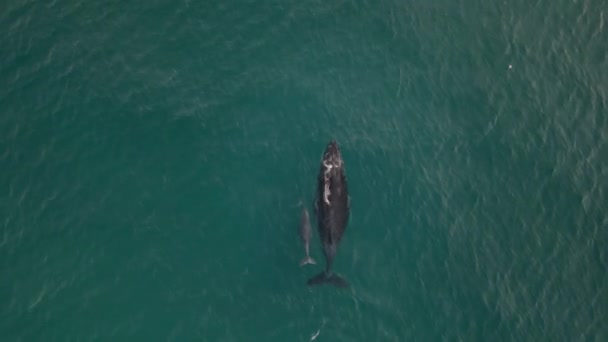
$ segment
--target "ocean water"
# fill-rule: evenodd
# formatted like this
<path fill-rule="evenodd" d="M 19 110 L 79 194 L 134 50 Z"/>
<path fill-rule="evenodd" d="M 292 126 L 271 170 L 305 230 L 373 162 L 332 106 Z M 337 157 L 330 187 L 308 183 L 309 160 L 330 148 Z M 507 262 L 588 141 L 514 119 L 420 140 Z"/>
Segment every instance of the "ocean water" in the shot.
<path fill-rule="evenodd" d="M 6 0 L 0 7 L 0 331 L 3 341 L 517 341 L 606 341 L 608 337 L 608 217 L 606 213 L 608 181 L 608 8 L 602 0 L 321 1 L 111 2 Z M 316 232 L 310 250 L 318 265 L 298 267 L 305 250 L 297 237 L 300 200 L 310 208 L 322 151 L 330 139 L 337 139 L 343 154 L 351 196 L 352 216 L 335 260 L 335 270 L 349 280 L 350 288 L 306 287 L 306 280 L 323 269 L 324 261 Z"/>

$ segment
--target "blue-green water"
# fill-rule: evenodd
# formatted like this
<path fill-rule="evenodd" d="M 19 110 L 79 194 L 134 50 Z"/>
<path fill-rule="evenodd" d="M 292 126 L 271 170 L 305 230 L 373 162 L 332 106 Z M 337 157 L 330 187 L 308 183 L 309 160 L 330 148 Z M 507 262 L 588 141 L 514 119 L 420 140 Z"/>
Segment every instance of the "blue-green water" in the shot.
<path fill-rule="evenodd" d="M 60 341 L 83 340 L 124 341 L 310 341 L 453 341 L 605 341 L 608 337 L 608 217 L 605 212 L 608 169 L 608 10 L 603 0 L 557 1 L 370 1 L 108 2 L 7 0 L 0 7 L 0 335 L 3 341 Z M 340 142 L 351 192 L 352 217 L 335 259 L 335 270 L 347 278 L 351 288 L 306 287 L 306 280 L 321 270 L 324 262 L 316 233 L 311 247 L 318 266 L 297 266 L 305 251 L 297 236 L 300 200 L 311 203 L 322 151 L 332 137 Z"/>

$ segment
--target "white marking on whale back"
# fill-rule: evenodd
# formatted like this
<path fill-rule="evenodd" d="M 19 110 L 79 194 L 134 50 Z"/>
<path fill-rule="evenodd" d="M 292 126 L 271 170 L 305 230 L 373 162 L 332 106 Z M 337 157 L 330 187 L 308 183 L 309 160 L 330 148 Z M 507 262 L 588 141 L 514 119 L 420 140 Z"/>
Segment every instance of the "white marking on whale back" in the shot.
<path fill-rule="evenodd" d="M 332 164 L 328 164 L 324 161 L 323 160 L 324 169 L 325 167 L 324 174 L 324 191 L 323 195 L 324 201 L 327 205 L 330 205 L 329 198 L 330 194 L 329 183 L 330 173 L 333 166 Z"/>
<path fill-rule="evenodd" d="M 324 172 L 324 184 L 323 199 L 326 204 L 330 205 L 329 197 L 331 193 L 329 186 L 329 181 L 331 174 L 331 170 L 334 168 L 338 168 L 342 166 L 342 162 L 341 158 L 334 158 L 332 157 L 330 162 L 323 160 Z"/>

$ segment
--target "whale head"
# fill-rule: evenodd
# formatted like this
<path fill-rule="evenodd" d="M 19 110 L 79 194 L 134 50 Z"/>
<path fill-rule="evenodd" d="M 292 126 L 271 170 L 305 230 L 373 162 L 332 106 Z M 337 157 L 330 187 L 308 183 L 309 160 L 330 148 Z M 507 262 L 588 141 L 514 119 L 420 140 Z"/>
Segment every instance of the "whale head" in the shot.
<path fill-rule="evenodd" d="M 336 140 L 332 139 L 328 144 L 325 150 L 323 157 L 323 165 L 327 172 L 334 168 L 338 168 L 342 167 L 343 162 L 340 150 Z"/>

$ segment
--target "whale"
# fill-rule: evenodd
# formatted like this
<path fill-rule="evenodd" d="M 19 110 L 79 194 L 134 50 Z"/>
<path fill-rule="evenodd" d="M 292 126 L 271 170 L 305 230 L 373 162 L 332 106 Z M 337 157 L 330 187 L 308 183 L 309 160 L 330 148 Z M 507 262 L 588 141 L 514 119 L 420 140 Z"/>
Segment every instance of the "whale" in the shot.
<path fill-rule="evenodd" d="M 305 256 L 300 262 L 300 267 L 308 264 L 316 264 L 316 261 L 310 257 L 309 252 L 309 248 L 312 231 L 311 225 L 308 211 L 305 206 L 301 205 L 300 226 L 300 238 L 304 246 L 305 252 Z"/>
<path fill-rule="evenodd" d="M 341 240 L 349 223 L 350 209 L 350 198 L 344 164 L 339 145 L 336 140 L 332 138 L 327 145 L 321 159 L 320 168 L 317 178 L 317 184 L 313 202 L 315 215 L 317 220 L 317 227 L 324 257 L 326 261 L 325 270 L 306 281 L 309 286 L 329 284 L 342 288 L 349 286 L 347 280 L 331 270 Z"/>

